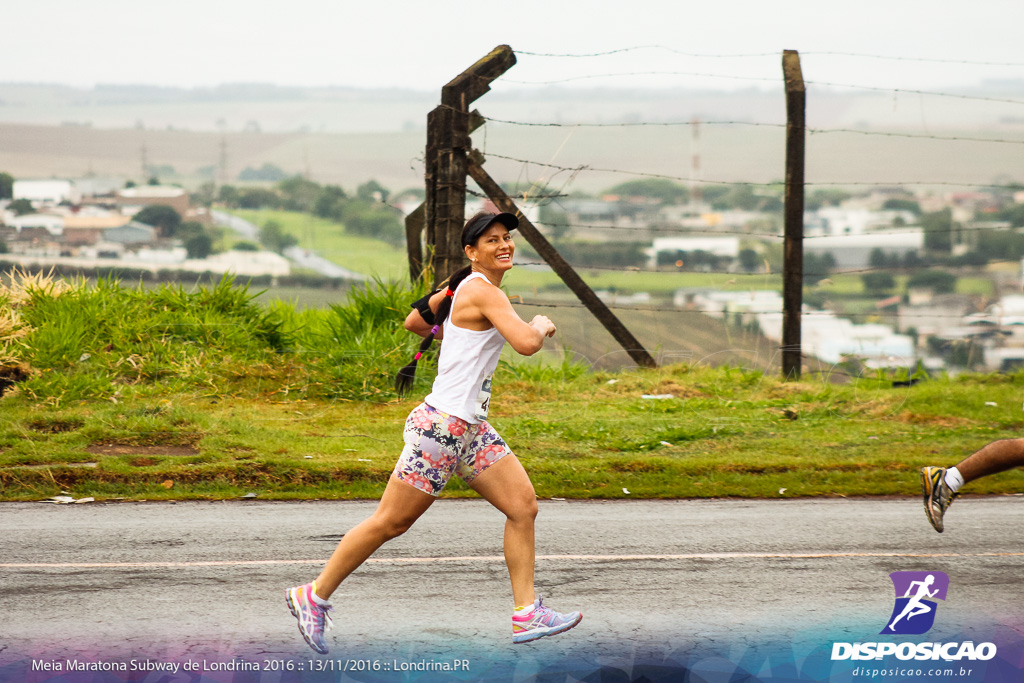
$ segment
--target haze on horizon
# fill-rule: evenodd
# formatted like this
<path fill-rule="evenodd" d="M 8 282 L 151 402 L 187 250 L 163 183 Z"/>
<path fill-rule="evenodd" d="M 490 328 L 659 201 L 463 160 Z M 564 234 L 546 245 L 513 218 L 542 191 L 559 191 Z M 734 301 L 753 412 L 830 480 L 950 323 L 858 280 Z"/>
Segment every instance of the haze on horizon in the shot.
<path fill-rule="evenodd" d="M 127 3 L 120 0 L 44 0 L 14 4 L 5 11 L 6 25 L 33 30 L 8 30 L 0 46 L 0 83 L 51 83 L 90 89 L 97 84 L 125 84 L 204 89 L 229 83 L 259 83 L 303 87 L 331 86 L 436 92 L 442 85 L 499 44 L 510 44 L 519 56 L 519 64 L 496 84 L 495 91 L 534 89 L 554 81 L 567 88 L 634 88 L 720 90 L 775 89 L 780 78 L 780 55 L 783 48 L 801 51 L 805 80 L 901 89 L 973 88 L 1020 80 L 1024 61 L 1018 34 L 1024 19 L 1024 4 L 1016 0 L 978 0 L 968 10 L 946 11 L 927 0 L 866 0 L 856 3 L 739 0 L 698 5 L 670 0 L 638 0 L 628 3 L 595 0 L 584 6 L 528 0 L 514 4 L 397 0 L 384 4 L 300 0 L 272 5 L 234 0 L 180 0 L 175 3 Z M 587 54 L 613 51 L 611 55 L 577 58 L 525 54 Z"/>
<path fill-rule="evenodd" d="M 41 0 L 7 7 L 5 40 L 0 43 L 0 147 L 9 171 L 26 176 L 138 173 L 143 147 L 150 163 L 173 167 L 183 183 L 220 161 L 222 135 L 238 135 L 227 176 L 271 162 L 290 172 L 310 172 L 320 181 L 355 185 L 372 176 L 393 189 L 420 183 L 424 123 L 444 84 L 501 43 L 517 51 L 518 61 L 479 103 L 480 112 L 497 120 L 562 124 L 565 128 L 488 124 L 474 140 L 486 152 L 571 166 L 581 164 L 687 175 L 695 136 L 689 122 L 740 121 L 777 126 L 784 121 L 781 50 L 798 49 L 808 85 L 808 123 L 812 126 L 1018 140 L 1024 133 L 1024 54 L 1017 35 L 1024 19 L 1021 0 L 981 0 L 955 13 L 924 0 L 864 0 L 860 3 L 737 0 L 699 5 L 669 0 L 575 4 L 523 0 L 511 7 L 490 3 L 396 0 L 378 5 L 299 0 L 277 6 L 233 0 L 130 3 L 113 0 Z M 816 178 L 830 181 L 935 180 L 975 183 L 1020 176 L 1019 145 L 837 135 L 812 137 L 809 148 Z M 705 125 L 699 131 L 705 178 L 767 182 L 780 177 L 781 135 L 777 129 Z M 573 123 L 681 122 L 681 127 L 575 128 Z M 927 97 L 917 91 L 969 92 L 974 98 Z M 589 175 L 576 182 L 599 189 L 615 183 Z M 505 175 L 522 175 L 522 164 L 506 163 Z M 546 55 L 607 53 L 586 58 Z M 845 88 L 829 84 L 862 85 L 874 90 Z"/>

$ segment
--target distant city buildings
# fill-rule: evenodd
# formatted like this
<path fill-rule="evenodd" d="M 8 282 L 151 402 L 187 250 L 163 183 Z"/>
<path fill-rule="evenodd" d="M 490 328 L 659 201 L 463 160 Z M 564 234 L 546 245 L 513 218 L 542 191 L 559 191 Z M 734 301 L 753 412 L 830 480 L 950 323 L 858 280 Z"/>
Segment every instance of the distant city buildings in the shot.
<path fill-rule="evenodd" d="M 133 220 L 140 210 L 150 206 L 169 206 L 187 221 L 212 222 L 206 208 L 196 209 L 190 206 L 188 193 L 179 187 L 149 186 L 126 188 L 94 180 L 31 179 L 14 181 L 12 202 L 0 202 L 0 240 L 6 252 L 0 255 L 0 261 L 27 267 L 63 266 L 85 268 L 114 268 L 156 272 L 167 270 L 251 276 L 287 276 L 292 271 L 289 260 L 275 253 L 263 251 L 231 251 L 202 259 L 190 258 L 180 240 L 161 237 L 156 227 Z M 20 200 L 29 202 L 34 212 L 18 215 L 10 206 Z"/>

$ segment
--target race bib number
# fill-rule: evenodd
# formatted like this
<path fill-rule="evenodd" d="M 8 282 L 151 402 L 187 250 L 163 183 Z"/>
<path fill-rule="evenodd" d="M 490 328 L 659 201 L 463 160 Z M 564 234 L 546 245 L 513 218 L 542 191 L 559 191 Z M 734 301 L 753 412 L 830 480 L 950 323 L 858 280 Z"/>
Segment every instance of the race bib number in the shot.
<path fill-rule="evenodd" d="M 479 393 L 476 400 L 476 409 L 473 417 L 481 422 L 486 420 L 491 396 L 491 390 L 492 376 L 487 376 L 484 379 Z"/>

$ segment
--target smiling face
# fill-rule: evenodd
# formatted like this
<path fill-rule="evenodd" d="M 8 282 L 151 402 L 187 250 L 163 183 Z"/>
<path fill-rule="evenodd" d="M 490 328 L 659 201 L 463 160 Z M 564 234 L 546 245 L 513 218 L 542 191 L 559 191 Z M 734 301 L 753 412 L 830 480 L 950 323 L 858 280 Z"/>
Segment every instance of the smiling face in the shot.
<path fill-rule="evenodd" d="M 474 269 L 486 273 L 492 273 L 500 279 L 502 274 L 512 268 L 512 260 L 515 248 L 512 236 L 506 226 L 496 222 L 482 233 L 474 245 L 465 246 L 466 255 L 470 258 Z"/>

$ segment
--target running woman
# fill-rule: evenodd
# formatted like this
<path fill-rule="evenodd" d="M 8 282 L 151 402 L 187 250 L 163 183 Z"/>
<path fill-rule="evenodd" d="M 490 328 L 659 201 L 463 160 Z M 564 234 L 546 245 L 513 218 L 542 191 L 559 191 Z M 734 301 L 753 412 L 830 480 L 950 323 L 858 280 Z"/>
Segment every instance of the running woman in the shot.
<path fill-rule="evenodd" d="M 508 446 L 487 422 L 492 377 L 505 342 L 522 355 L 536 354 L 557 329 L 550 319 L 538 314 L 528 323 L 521 319 L 499 287 L 505 273 L 512 269 L 514 245 L 510 232 L 519 226 L 515 214 L 481 212 L 468 219 L 462 233 L 462 244 L 471 264 L 452 275 L 447 288 L 429 297 L 430 315 L 414 309 L 406 320 L 406 328 L 425 337 L 413 361 L 399 372 L 396 385 L 401 393 L 411 387 L 417 361 L 443 329 L 438 371 L 431 393 L 409 414 L 404 431 L 405 446 L 374 514 L 346 533 L 316 581 L 287 590 L 287 603 L 307 644 L 321 655 L 328 652 L 324 634 L 331 626 L 329 598 L 343 581 L 384 543 L 404 533 L 428 509 L 454 473 L 461 477 L 472 489 L 505 514 L 504 555 L 511 582 L 515 608 L 512 617 L 513 643 L 523 643 L 570 630 L 583 619 L 580 611 L 562 615 L 544 605 L 534 588 L 536 495 L 528 475 Z M 433 327 L 424 319 L 435 316 Z"/>

